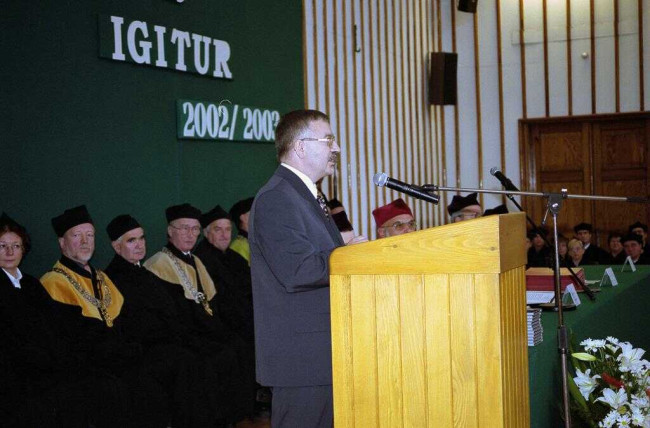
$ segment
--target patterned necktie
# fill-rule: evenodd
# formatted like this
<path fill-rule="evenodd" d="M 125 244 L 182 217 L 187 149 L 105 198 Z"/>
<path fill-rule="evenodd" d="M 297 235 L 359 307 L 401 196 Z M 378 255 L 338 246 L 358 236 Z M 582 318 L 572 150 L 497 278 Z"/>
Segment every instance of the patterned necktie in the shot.
<path fill-rule="evenodd" d="M 325 199 L 321 194 L 318 194 L 316 198 L 318 202 L 326 217 L 329 217 L 329 213 Z"/>

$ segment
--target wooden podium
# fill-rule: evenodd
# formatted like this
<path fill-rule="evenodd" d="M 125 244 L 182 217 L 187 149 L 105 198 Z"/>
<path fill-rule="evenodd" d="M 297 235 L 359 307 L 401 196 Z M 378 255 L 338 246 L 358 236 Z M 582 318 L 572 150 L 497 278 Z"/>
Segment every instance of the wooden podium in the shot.
<path fill-rule="evenodd" d="M 330 257 L 334 408 L 335 428 L 461 427 L 474 428 L 530 427 L 525 280 L 525 215 L 518 213 L 477 219 L 337 249 Z"/>

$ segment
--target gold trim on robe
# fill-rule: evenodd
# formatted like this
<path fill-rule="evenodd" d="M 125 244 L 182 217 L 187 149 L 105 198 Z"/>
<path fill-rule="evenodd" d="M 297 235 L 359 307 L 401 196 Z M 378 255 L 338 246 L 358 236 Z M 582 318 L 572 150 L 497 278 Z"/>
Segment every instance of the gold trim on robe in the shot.
<path fill-rule="evenodd" d="M 49 271 L 42 276 L 40 280 L 46 290 L 53 300 L 66 304 L 78 306 L 82 307 L 82 315 L 86 317 L 98 319 L 104 321 L 98 308 L 81 295 L 64 275 L 53 271 Z M 108 288 L 110 292 L 111 301 L 107 308 L 107 313 L 113 321 L 119 316 L 124 300 L 124 298 L 115 285 L 106 274 L 102 272 L 104 283 Z M 94 292 L 91 279 L 80 275 L 76 273 L 57 261 L 53 268 L 61 269 L 69 275 L 92 296 L 94 296 Z M 97 300 L 102 300 L 103 297 Z"/>
<path fill-rule="evenodd" d="M 174 257 L 187 276 L 188 279 L 192 282 L 192 286 L 196 289 L 198 284 L 196 275 L 198 271 L 202 289 L 197 291 L 204 293 L 209 302 L 217 294 L 215 286 L 204 265 L 199 258 L 193 255 L 192 256 L 196 265 L 196 272 L 194 268 L 182 260 L 173 256 L 160 251 L 152 256 L 144 263 L 144 267 L 163 280 L 172 283 L 182 286 L 181 279 L 176 271 L 175 264 L 171 257 Z M 187 299 L 194 300 L 194 298 L 189 291 L 184 288 L 184 294 Z"/>

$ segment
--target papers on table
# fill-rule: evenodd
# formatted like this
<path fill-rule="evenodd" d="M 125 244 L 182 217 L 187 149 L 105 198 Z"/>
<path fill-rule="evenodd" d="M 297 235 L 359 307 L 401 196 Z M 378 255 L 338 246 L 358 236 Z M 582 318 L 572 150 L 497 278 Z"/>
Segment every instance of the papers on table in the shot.
<path fill-rule="evenodd" d="M 542 342 L 543 338 L 543 330 L 541 322 L 541 314 L 542 310 L 539 308 L 527 308 L 527 324 L 528 342 L 528 346 L 534 346 Z"/>
<path fill-rule="evenodd" d="M 549 303 L 554 297 L 554 291 L 527 291 L 526 293 L 527 301 L 527 305 L 531 305 L 543 303 Z"/>

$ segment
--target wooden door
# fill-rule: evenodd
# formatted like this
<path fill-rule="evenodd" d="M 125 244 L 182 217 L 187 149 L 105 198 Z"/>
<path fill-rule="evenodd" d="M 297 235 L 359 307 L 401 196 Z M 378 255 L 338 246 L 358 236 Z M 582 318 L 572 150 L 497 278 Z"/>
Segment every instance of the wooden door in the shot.
<path fill-rule="evenodd" d="M 520 147 L 522 188 L 530 191 L 559 192 L 564 188 L 571 194 L 648 197 L 650 169 L 648 163 L 648 143 L 650 139 L 650 113 L 604 115 L 520 120 Z M 612 231 L 627 232 L 627 226 L 638 220 L 647 224 L 650 217 L 650 206 L 620 202 L 594 202 L 576 199 L 564 200 L 558 220 L 558 231 L 568 237 L 573 237 L 573 226 L 583 221 L 594 225 L 594 238 L 598 245 L 606 247 L 607 235 Z M 541 222 L 546 208 L 546 201 L 536 198 L 525 197 L 522 205 L 537 223 Z M 547 225 L 553 226 L 550 217 Z"/>
<path fill-rule="evenodd" d="M 597 122 L 593 124 L 594 184 L 594 194 L 617 196 L 648 196 L 649 165 L 648 160 L 648 132 L 649 120 L 626 120 L 618 121 Z M 593 203 L 594 211 L 597 215 L 599 228 L 605 231 L 618 230 L 622 232 L 627 231 L 627 226 L 639 220 L 648 224 L 649 205 L 645 204 L 610 202 L 599 202 Z"/>

